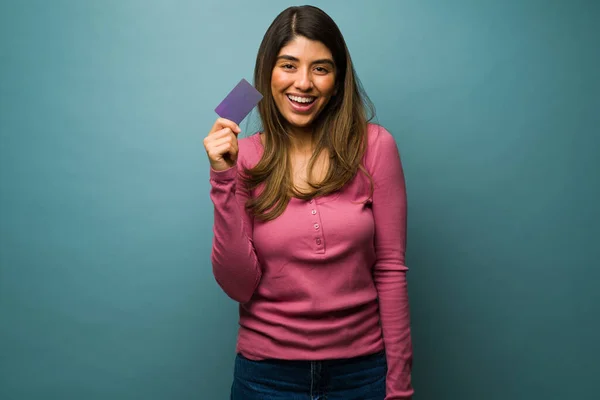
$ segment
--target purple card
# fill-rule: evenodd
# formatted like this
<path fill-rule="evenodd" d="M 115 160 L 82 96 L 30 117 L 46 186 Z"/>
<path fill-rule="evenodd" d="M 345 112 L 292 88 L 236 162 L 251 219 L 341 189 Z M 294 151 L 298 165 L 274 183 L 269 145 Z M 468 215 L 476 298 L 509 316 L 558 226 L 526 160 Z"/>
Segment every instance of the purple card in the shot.
<path fill-rule="evenodd" d="M 229 119 L 239 125 L 242 121 L 258 103 L 263 97 L 251 84 L 244 79 L 242 79 L 235 87 L 216 108 L 215 111 L 221 118 Z"/>

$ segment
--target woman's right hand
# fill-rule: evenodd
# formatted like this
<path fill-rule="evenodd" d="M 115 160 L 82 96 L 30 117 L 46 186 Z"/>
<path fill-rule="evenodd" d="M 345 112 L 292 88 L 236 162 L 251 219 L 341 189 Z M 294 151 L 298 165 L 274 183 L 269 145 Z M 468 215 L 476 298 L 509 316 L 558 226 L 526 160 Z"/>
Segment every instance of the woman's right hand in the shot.
<path fill-rule="evenodd" d="M 212 168 L 216 171 L 222 171 L 230 168 L 234 166 L 237 160 L 238 154 L 238 145 L 237 136 L 241 131 L 238 125 L 234 122 L 230 120 L 222 118 L 218 118 L 210 131 L 204 140 L 204 145 Z"/>

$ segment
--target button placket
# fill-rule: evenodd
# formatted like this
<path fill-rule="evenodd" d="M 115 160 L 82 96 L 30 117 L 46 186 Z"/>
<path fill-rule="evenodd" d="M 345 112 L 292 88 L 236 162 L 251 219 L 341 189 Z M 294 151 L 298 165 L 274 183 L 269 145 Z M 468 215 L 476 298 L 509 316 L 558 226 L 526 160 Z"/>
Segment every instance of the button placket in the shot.
<path fill-rule="evenodd" d="M 323 237 L 321 224 L 322 224 L 318 210 L 317 204 L 313 199 L 308 202 L 311 218 L 312 216 L 312 228 L 315 234 L 314 237 L 314 242 L 316 246 L 316 251 L 319 253 L 324 253 L 324 237 Z"/>

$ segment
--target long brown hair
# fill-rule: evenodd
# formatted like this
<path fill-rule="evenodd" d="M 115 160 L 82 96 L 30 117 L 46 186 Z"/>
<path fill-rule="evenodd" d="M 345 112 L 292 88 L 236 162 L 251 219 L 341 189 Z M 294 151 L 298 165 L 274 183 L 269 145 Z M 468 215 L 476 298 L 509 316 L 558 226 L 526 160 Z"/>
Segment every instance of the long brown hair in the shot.
<path fill-rule="evenodd" d="M 358 79 L 345 41 L 337 25 L 324 11 L 312 6 L 289 7 L 276 17 L 265 34 L 257 55 L 254 74 L 254 85 L 264 96 L 258 107 L 265 139 L 263 156 L 255 167 L 244 170 L 242 177 L 248 192 L 264 184 L 263 190 L 255 197 L 250 197 L 246 206 L 254 216 L 265 221 L 274 219 L 283 213 L 292 196 L 306 200 L 338 191 L 361 170 L 369 179 L 372 191 L 372 179 L 361 163 L 366 148 L 367 136 L 367 124 L 374 115 L 374 108 Z M 279 112 L 271 92 L 271 76 L 279 51 L 298 35 L 323 43 L 332 53 L 337 72 L 335 86 L 336 92 L 314 122 L 314 137 L 316 147 L 307 168 L 311 191 L 301 193 L 293 186 L 290 155 L 291 142 L 284 117 Z M 311 182 L 312 171 L 319 156 L 325 150 L 329 156 L 328 170 L 322 182 Z"/>

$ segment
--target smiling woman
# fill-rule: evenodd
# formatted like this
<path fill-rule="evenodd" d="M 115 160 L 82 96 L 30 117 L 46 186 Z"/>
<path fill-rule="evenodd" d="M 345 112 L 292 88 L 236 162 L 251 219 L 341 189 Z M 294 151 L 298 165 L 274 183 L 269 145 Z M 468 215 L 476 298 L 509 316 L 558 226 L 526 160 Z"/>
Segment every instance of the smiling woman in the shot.
<path fill-rule="evenodd" d="M 244 182 L 249 190 L 263 188 L 256 197 L 249 200 L 248 209 L 257 219 L 270 220 L 282 214 L 291 198 L 308 199 L 331 194 L 339 190 L 360 172 L 371 179 L 361 162 L 366 150 L 367 122 L 374 114 L 374 110 L 356 75 L 346 43 L 337 25 L 326 13 L 315 7 L 290 7 L 281 13 L 266 31 L 257 55 L 254 77 L 256 87 L 265 96 L 258 107 L 264 130 L 260 135 L 265 154 L 259 162 L 244 171 Z"/>
<path fill-rule="evenodd" d="M 376 400 L 410 399 L 413 392 L 411 381 L 412 349 L 405 263 L 406 223 L 406 194 L 402 165 L 394 137 L 382 127 L 368 123 L 373 110 L 359 83 L 345 41 L 335 22 L 318 7 L 290 7 L 275 18 L 264 37 L 257 54 L 254 78 L 257 89 L 264 95 L 258 107 L 263 127 L 262 131 L 238 141 L 239 126 L 230 120 L 218 119 L 204 141 L 210 164 L 211 197 L 214 207 L 213 273 L 220 287 L 233 299 L 239 302 L 240 324 L 231 400 L 283 399 Z"/>

